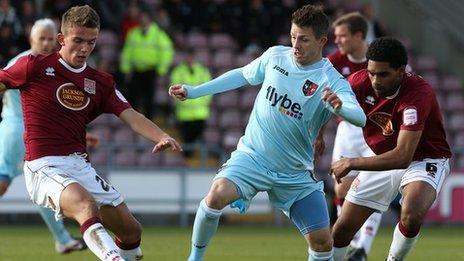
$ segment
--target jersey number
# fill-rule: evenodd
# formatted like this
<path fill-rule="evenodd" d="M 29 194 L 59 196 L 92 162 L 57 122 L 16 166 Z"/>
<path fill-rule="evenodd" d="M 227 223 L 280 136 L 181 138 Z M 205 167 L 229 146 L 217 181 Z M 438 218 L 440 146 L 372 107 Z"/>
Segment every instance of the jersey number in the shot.
<path fill-rule="evenodd" d="M 95 178 L 97 182 L 99 182 L 103 190 L 105 190 L 107 192 L 109 191 L 110 187 L 102 178 L 96 175 Z"/>

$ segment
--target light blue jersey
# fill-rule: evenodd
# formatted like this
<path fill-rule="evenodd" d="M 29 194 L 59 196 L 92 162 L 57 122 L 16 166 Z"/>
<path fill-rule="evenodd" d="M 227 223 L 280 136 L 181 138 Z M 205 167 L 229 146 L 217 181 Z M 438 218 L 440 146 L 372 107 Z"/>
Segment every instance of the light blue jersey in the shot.
<path fill-rule="evenodd" d="M 10 89 L 5 91 L 3 95 L 3 101 L 2 99 L 3 104 L 2 111 L 1 115 L 3 119 L 11 117 L 20 118 L 22 119 L 23 115 L 20 95 L 20 91 L 17 89 Z M 23 52 L 19 54 L 11 60 L 9 62 L 7 66 L 7 67 L 16 62 L 16 60 L 23 56 L 29 55 L 32 51 L 30 50 Z"/>
<path fill-rule="evenodd" d="M 10 181 L 15 177 L 22 174 L 22 168 L 25 152 L 23 135 L 24 133 L 24 128 L 22 106 L 20 96 L 20 91 L 16 89 L 8 89 L 3 95 L 2 120 L 0 123 L 0 178 Z M 28 55 L 32 52 L 30 50 L 21 53 L 14 58 L 8 63 L 7 67 L 14 63 L 19 58 L 26 55 Z"/>
<path fill-rule="evenodd" d="M 313 64 L 302 67 L 294 62 L 291 47 L 277 46 L 269 49 L 260 57 L 241 69 L 243 75 L 251 85 L 263 84 L 256 98 L 244 136 L 240 140 L 236 150 L 245 152 L 262 161 L 272 170 L 286 172 L 292 171 L 297 172 L 304 170 L 313 170 L 313 143 L 321 127 L 331 118 L 333 109 L 326 103 L 321 100 L 324 87 L 329 86 L 345 103 L 350 102 L 357 103 L 354 95 L 349 84 L 336 70 L 326 57 Z"/>

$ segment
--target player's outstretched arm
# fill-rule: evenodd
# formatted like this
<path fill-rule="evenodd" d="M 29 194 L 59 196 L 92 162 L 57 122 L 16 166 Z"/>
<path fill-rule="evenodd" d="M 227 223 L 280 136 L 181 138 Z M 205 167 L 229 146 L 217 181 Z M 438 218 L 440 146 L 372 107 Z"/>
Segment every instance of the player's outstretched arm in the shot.
<path fill-rule="evenodd" d="M 396 147 L 393 149 L 382 154 L 371 157 L 349 158 L 343 158 L 331 164 L 331 171 L 338 182 L 351 170 L 361 170 L 378 171 L 407 168 L 411 162 L 421 137 L 422 131 L 416 131 L 400 130 Z"/>
<path fill-rule="evenodd" d="M 193 99 L 204 96 L 223 92 L 241 87 L 248 83 L 242 73 L 242 68 L 238 68 L 227 72 L 220 76 L 212 80 L 195 87 L 193 86 L 177 84 L 173 85 L 169 88 L 169 95 L 176 98 L 180 100 Z"/>
<path fill-rule="evenodd" d="M 163 131 L 155 124 L 144 116 L 133 109 L 130 108 L 123 111 L 119 116 L 120 119 L 128 125 L 136 132 L 151 141 L 155 143 L 153 150 L 153 154 L 154 153 L 170 148 L 174 151 L 182 151 L 182 149 L 178 142 Z"/>

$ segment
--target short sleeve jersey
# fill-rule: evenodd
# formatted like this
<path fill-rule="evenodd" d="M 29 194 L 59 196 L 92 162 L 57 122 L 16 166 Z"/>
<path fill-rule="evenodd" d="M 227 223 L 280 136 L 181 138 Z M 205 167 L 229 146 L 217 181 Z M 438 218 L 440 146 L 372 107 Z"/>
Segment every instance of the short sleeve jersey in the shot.
<path fill-rule="evenodd" d="M 343 76 L 347 77 L 353 73 L 363 69 L 367 68 L 367 58 L 365 61 L 357 63 L 350 60 L 346 54 L 343 54 L 338 50 L 329 55 L 327 58 L 328 58 L 338 72 L 340 72 Z"/>
<path fill-rule="evenodd" d="M 431 87 L 422 77 L 410 73 L 406 73 L 396 94 L 391 97 L 385 98 L 380 98 L 375 94 L 368 76 L 367 69 L 352 74 L 348 79 L 355 93 L 359 103 L 363 109 L 368 119 L 366 125 L 363 129 L 363 133 L 366 141 L 370 148 L 378 155 L 394 149 L 397 144 L 398 135 L 400 130 L 417 131 L 422 130 L 422 135 L 412 160 L 421 160 L 427 158 L 451 158 L 451 153 L 450 148 L 447 142 L 441 112 L 435 93 Z"/>
<path fill-rule="evenodd" d="M 73 68 L 64 61 L 57 52 L 47 56 L 35 56 L 31 54 L 20 58 L 12 65 L 0 71 L 0 82 L 4 83 L 10 89 L 20 89 L 23 114 L 24 114 L 25 132 L 26 160 L 33 160 L 45 156 L 55 156 L 66 155 L 77 152 L 86 153 L 86 125 L 102 113 L 112 113 L 118 116 L 131 106 L 117 89 L 111 75 L 98 71 L 86 65 L 78 69 Z"/>
<path fill-rule="evenodd" d="M 257 96 L 246 129 L 245 134 L 240 140 L 236 150 L 247 152 L 266 164 L 269 169 L 284 172 L 295 172 L 305 170 L 313 170 L 313 142 L 320 129 L 331 117 L 331 113 L 321 99 L 324 87 L 329 86 L 335 93 L 347 95 L 356 102 L 354 95 L 347 81 L 339 74 L 328 60 L 324 58 L 313 64 L 303 67 L 295 63 L 291 47 L 277 46 L 270 48 L 261 56 L 243 68 L 242 74 L 251 85 L 263 84 Z"/>

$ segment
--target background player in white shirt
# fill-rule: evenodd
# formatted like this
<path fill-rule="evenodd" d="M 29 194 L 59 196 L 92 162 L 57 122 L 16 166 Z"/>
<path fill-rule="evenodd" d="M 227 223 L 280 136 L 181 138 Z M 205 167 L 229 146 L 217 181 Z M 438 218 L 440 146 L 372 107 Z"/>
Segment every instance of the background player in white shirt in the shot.
<path fill-rule="evenodd" d="M 202 261 L 207 245 L 217 228 L 222 209 L 230 203 L 242 212 L 246 211 L 252 198 L 260 191 L 266 191 L 272 204 L 288 215 L 298 228 L 308 243 L 309 260 L 330 260 L 332 256 L 332 241 L 330 234 L 328 211 L 323 191 L 323 183 L 314 178 L 313 142 L 321 127 L 335 114 L 359 126 L 365 125 L 365 116 L 362 112 L 347 81 L 337 72 L 326 58 L 322 58 L 322 49 L 326 43 L 329 24 L 328 19 L 321 9 L 307 4 L 292 14 L 291 37 L 292 47 L 278 46 L 269 48 L 263 55 L 244 67 L 232 70 L 213 80 L 194 88 L 179 84 L 170 87 L 170 94 L 182 100 L 221 92 L 241 87 L 247 84 L 262 86 L 256 98 L 244 135 L 240 140 L 235 151 L 217 174 L 208 194 L 201 202 L 196 214 L 193 230 L 191 252 L 188 261 Z"/>
<path fill-rule="evenodd" d="M 335 40 L 338 50 L 328 55 L 328 58 L 337 70 L 346 77 L 359 70 L 367 68 L 367 60 L 366 56 L 367 48 L 366 36 L 368 27 L 366 19 L 359 12 L 353 12 L 341 16 L 333 22 Z M 373 156 L 374 154 L 366 143 L 362 132 L 362 128 L 355 126 L 346 121 L 340 121 L 338 125 L 334 144 L 332 160 L 336 161 L 344 157 L 347 158 Z M 369 217 L 350 243 L 352 248 L 348 254 L 348 261 L 365 260 L 370 250 L 381 220 L 381 212 L 375 212 Z M 353 170 L 338 183 L 336 182 L 334 186 L 335 196 L 335 202 L 337 205 L 337 215 L 340 215 L 342 204 L 349 189 L 351 184 L 360 171 Z"/>

